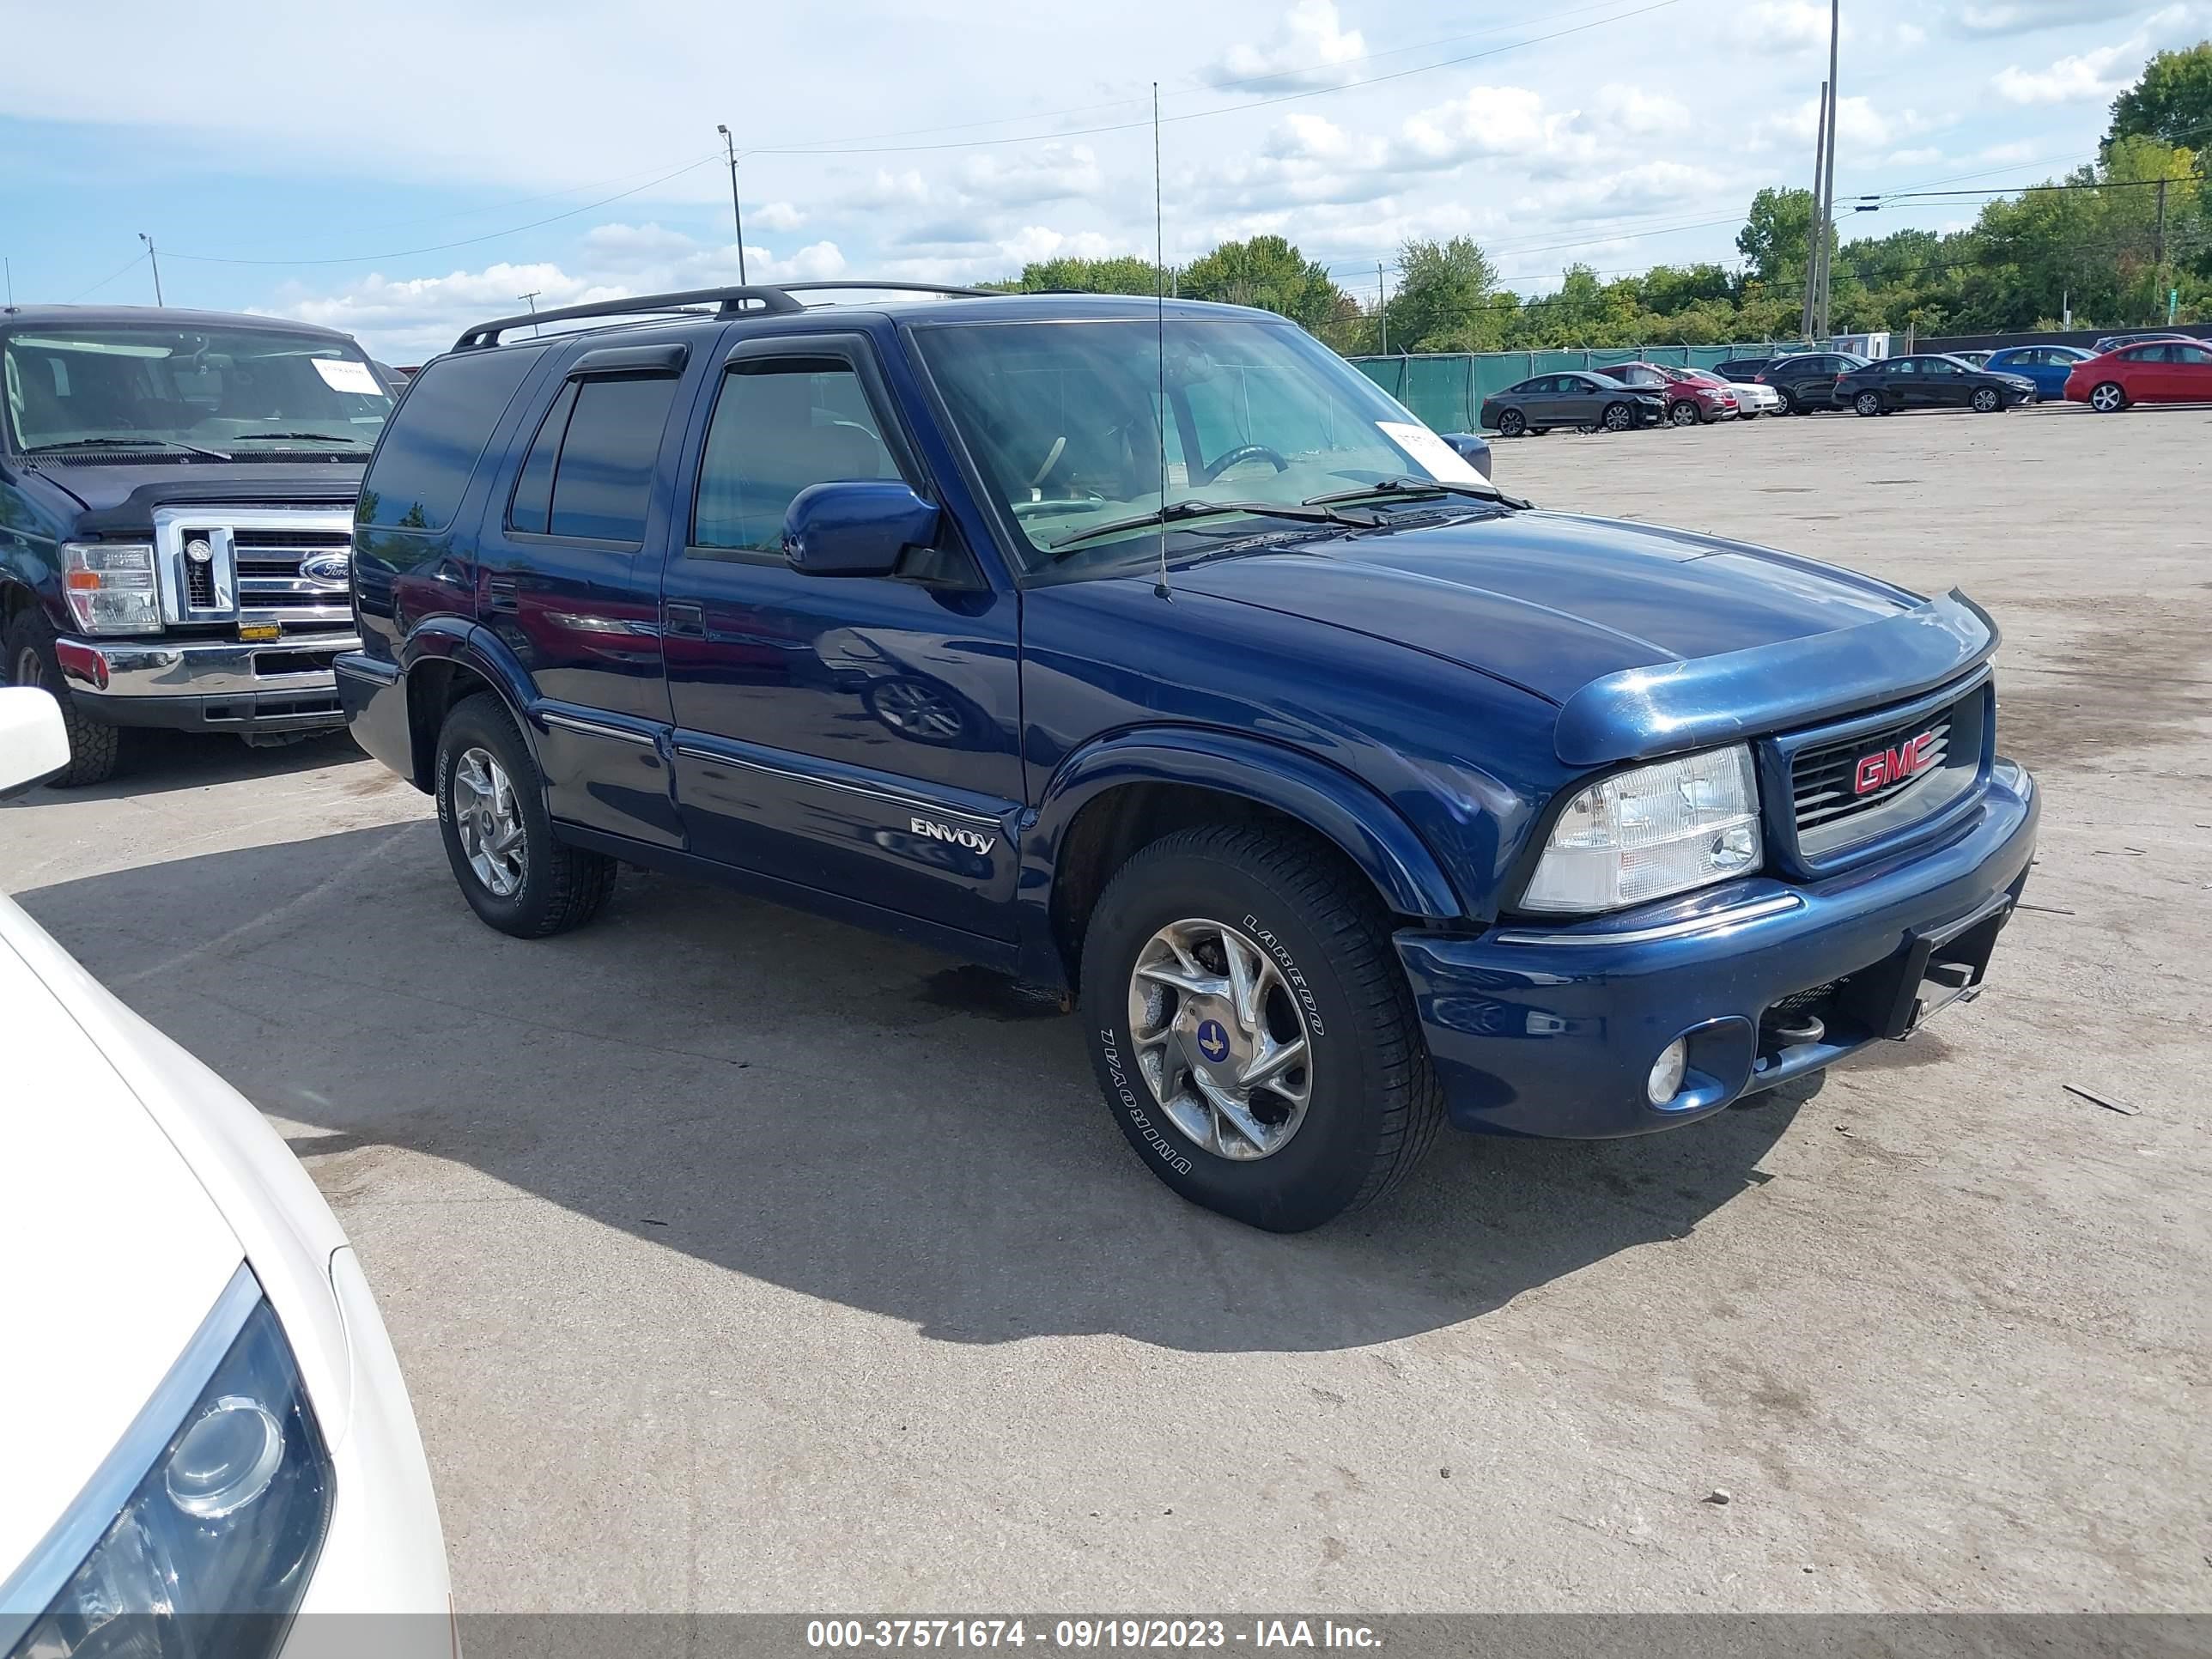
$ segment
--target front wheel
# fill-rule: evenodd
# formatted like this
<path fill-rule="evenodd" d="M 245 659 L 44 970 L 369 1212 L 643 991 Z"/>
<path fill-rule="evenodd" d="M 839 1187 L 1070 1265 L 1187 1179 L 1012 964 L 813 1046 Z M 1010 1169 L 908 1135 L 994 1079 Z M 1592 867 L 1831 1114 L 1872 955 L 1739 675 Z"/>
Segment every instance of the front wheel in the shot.
<path fill-rule="evenodd" d="M 1110 1110 L 1133 1149 L 1159 1179 L 1188 1200 L 1272 1232 L 1302 1232 L 1389 1193 L 1413 1167 L 1442 1122 L 1442 1100 L 1381 908 L 1334 852 L 1292 831 L 1220 825 L 1182 831 L 1146 847 L 1121 868 L 1097 903 L 1084 945 L 1081 996 L 1096 1074 Z"/>
<path fill-rule="evenodd" d="M 1634 423 L 1634 414 L 1626 404 L 1615 403 L 1607 405 L 1601 412 L 1601 422 L 1604 430 L 1617 433 L 1629 430 Z"/>
<path fill-rule="evenodd" d="M 1883 412 L 1880 396 L 1874 392 L 1866 391 L 1857 393 L 1853 401 L 1853 408 L 1860 416 L 1872 416 Z"/>
<path fill-rule="evenodd" d="M 1992 388 L 1984 387 L 1976 390 L 1972 395 L 1972 406 L 1976 412 L 1985 413 L 1999 412 L 2002 407 L 2002 400 L 1999 393 Z"/>
<path fill-rule="evenodd" d="M 520 939 L 541 938 L 580 927 L 597 914 L 612 890 L 617 867 L 613 860 L 556 841 L 539 773 L 518 727 L 497 697 L 488 693 L 465 698 L 449 713 L 440 737 L 435 767 L 435 796 L 441 835 L 456 880 L 477 916 L 494 928 Z"/>
<path fill-rule="evenodd" d="M 66 766 L 46 781 L 53 787 L 83 787 L 106 781 L 115 769 L 119 752 L 120 730 L 82 711 L 70 690 L 55 652 L 55 634 L 34 609 L 21 612 L 0 635 L 7 684 L 46 690 L 61 706 L 70 757 Z"/>
<path fill-rule="evenodd" d="M 1498 418 L 1498 429 L 1502 436 L 1510 438 L 1521 436 L 1526 432 L 1528 425 L 1525 416 L 1520 410 L 1508 409 L 1501 413 Z"/>
<path fill-rule="evenodd" d="M 2118 383 L 2106 382 L 2099 385 L 2093 389 L 2088 400 L 2093 410 L 2100 413 L 2118 412 L 2126 407 L 2127 397 L 2124 390 Z"/>

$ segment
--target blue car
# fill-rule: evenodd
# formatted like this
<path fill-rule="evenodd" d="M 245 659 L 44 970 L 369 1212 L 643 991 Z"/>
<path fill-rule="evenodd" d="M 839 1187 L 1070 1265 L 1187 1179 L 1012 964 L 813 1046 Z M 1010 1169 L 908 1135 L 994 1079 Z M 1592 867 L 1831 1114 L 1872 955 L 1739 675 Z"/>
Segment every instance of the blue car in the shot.
<path fill-rule="evenodd" d="M 1152 1174 L 1190 1200 L 1276 1231 L 1307 1229 L 1392 1189 L 1443 1123 L 1504 1134 L 1611 1138 L 1682 1126 L 1889 1037 L 1976 992 L 2029 870 L 2039 808 L 2031 779 L 1996 750 L 1993 622 L 1960 593 L 1923 598 L 1871 577 L 1698 533 L 1532 509 L 1293 323 L 1252 309 L 1097 295 L 950 294 L 825 304 L 807 283 L 607 301 L 538 317 L 599 325 L 537 337 L 526 316 L 481 324 L 412 381 L 368 469 L 351 573 L 362 641 L 335 669 L 352 732 L 368 751 L 434 799 L 444 852 L 465 900 L 489 927 L 529 939 L 576 927 L 605 906 L 624 864 L 716 881 L 958 954 L 1067 998 L 1111 1118 Z M 967 1133 L 1030 1102 L 936 1103 Z M 855 1096 L 853 1115 L 907 1108 Z"/>
<path fill-rule="evenodd" d="M 2078 347 L 2052 344 L 2004 348 L 1991 354 L 1983 367 L 1989 372 L 2013 374 L 2033 381 L 2040 401 L 2063 401 L 2068 377 L 2074 365 L 2087 360 L 2094 354 Z"/>

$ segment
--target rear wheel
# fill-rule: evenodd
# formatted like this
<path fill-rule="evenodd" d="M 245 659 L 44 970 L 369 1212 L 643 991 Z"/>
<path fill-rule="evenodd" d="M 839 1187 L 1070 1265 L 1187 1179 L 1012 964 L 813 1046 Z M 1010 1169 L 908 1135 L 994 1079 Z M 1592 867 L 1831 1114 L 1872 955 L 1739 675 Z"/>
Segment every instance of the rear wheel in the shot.
<path fill-rule="evenodd" d="M 1503 411 L 1498 417 L 1498 429 L 1502 436 L 1511 438 L 1522 435 L 1528 430 L 1528 423 L 1524 414 L 1517 409 L 1509 409 Z"/>
<path fill-rule="evenodd" d="M 1601 422 L 1605 430 L 1616 433 L 1630 429 L 1634 423 L 1634 414 L 1628 404 L 1616 402 L 1607 405 L 1601 412 Z"/>
<path fill-rule="evenodd" d="M 2088 401 L 2093 410 L 2101 413 L 2118 412 L 2126 407 L 2128 400 L 2124 389 L 2118 383 L 2105 382 L 2098 385 L 2092 391 Z"/>
<path fill-rule="evenodd" d="M 1856 394 L 1853 401 L 1853 407 L 1860 416 L 1871 416 L 1883 412 L 1881 398 L 1878 394 L 1871 391 L 1863 391 Z"/>
<path fill-rule="evenodd" d="M 1293 831 L 1221 825 L 1182 831 L 1146 847 L 1122 866 L 1097 902 L 1085 942 L 1081 994 L 1097 1077 L 1116 1123 L 1148 1169 L 1187 1200 L 1279 1233 L 1305 1231 L 1387 1194 L 1411 1170 L 1442 1122 L 1442 1101 L 1380 904 L 1334 852 Z"/>
<path fill-rule="evenodd" d="M 106 781 L 117 766 L 121 735 L 118 728 L 83 712 L 70 692 L 55 653 L 55 634 L 36 611 L 25 610 L 9 623 L 0 640 L 8 684 L 45 690 L 55 696 L 61 708 L 70 746 L 70 762 L 46 781 L 54 787 L 82 787 Z"/>
<path fill-rule="evenodd" d="M 504 705 L 490 694 L 479 694 L 456 705 L 447 716 L 438 743 L 434 785 L 441 832 L 456 880 L 478 918 L 498 930 L 526 939 L 544 937 L 580 927 L 596 915 L 611 892 L 617 870 L 613 860 L 557 842 L 553 834 L 542 781 L 527 746 Z"/>
<path fill-rule="evenodd" d="M 1686 427 L 1698 424 L 1701 417 L 1696 404 L 1691 399 L 1678 399 L 1669 406 L 1668 417 L 1672 424 L 1677 427 Z"/>

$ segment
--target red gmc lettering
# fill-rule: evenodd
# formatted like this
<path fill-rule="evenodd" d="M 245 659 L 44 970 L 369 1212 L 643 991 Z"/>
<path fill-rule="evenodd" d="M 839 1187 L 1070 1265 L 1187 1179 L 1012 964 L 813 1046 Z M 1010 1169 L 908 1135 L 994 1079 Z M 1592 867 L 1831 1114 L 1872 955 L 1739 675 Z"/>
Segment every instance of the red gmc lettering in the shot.
<path fill-rule="evenodd" d="M 1899 747 L 1869 754 L 1858 762 L 1855 779 L 1855 793 L 1863 794 L 1911 777 L 1925 765 L 1936 736 L 1932 731 L 1919 734 Z"/>

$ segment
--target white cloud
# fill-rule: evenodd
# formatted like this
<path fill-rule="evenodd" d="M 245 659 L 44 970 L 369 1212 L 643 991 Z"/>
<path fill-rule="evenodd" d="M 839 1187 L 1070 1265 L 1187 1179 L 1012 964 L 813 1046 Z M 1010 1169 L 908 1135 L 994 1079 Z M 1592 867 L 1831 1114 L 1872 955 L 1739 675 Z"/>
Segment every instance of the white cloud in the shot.
<path fill-rule="evenodd" d="M 1921 167 L 1936 164 L 1943 159 L 1943 151 L 1936 146 L 1897 149 L 1885 157 L 1885 165 L 1909 167 Z"/>
<path fill-rule="evenodd" d="M 770 201 L 750 211 L 756 228 L 775 233 L 787 233 L 797 228 L 806 221 L 806 214 L 787 201 Z"/>
<path fill-rule="evenodd" d="M 2134 81 L 2142 61 L 2139 39 L 2063 57 L 2041 70 L 2026 70 L 2010 64 L 1993 76 L 1993 84 L 1999 95 L 2012 103 L 2027 106 L 2110 100 Z"/>
<path fill-rule="evenodd" d="M 1334 0 L 1297 0 L 1263 45 L 1238 42 L 1202 70 L 1203 78 L 1214 86 L 1226 87 L 1255 81 L 1265 82 L 1252 90 L 1271 94 L 1290 89 L 1339 85 L 1351 76 L 1351 64 L 1366 53 L 1360 32 L 1343 30 Z"/>
<path fill-rule="evenodd" d="M 970 157 L 962 164 L 959 173 L 963 196 L 971 203 L 1002 207 L 1021 207 L 1089 196 L 1097 192 L 1104 182 L 1093 150 L 1086 145 L 1048 143 L 1033 150 L 1018 149 L 988 151 Z"/>
<path fill-rule="evenodd" d="M 1865 149 L 1884 149 L 1899 139 L 1926 130 L 1932 124 L 1911 109 L 1884 112 L 1864 96 L 1845 95 L 1840 101 L 1834 116 L 1838 153 L 1847 146 Z M 1817 96 L 1801 102 L 1783 113 L 1765 118 L 1754 128 L 1752 140 L 1753 148 L 1809 149 L 1814 144 L 1820 116 L 1820 100 Z"/>
<path fill-rule="evenodd" d="M 1758 52 L 1779 54 L 1827 46 L 1830 29 L 1829 8 L 1813 0 L 1754 0 L 1753 3 L 1735 9 L 1727 24 L 1728 32 L 1739 43 Z"/>
<path fill-rule="evenodd" d="M 1690 131 L 1695 120 L 1687 106 L 1673 97 L 1620 84 L 1601 86 L 1594 102 L 1603 124 L 1636 137 L 1679 136 Z"/>
<path fill-rule="evenodd" d="M 1997 35 L 2025 33 L 2075 25 L 2119 21 L 2146 9 L 2142 0 L 1966 0 L 1954 9 L 1954 27 L 1967 35 Z"/>

